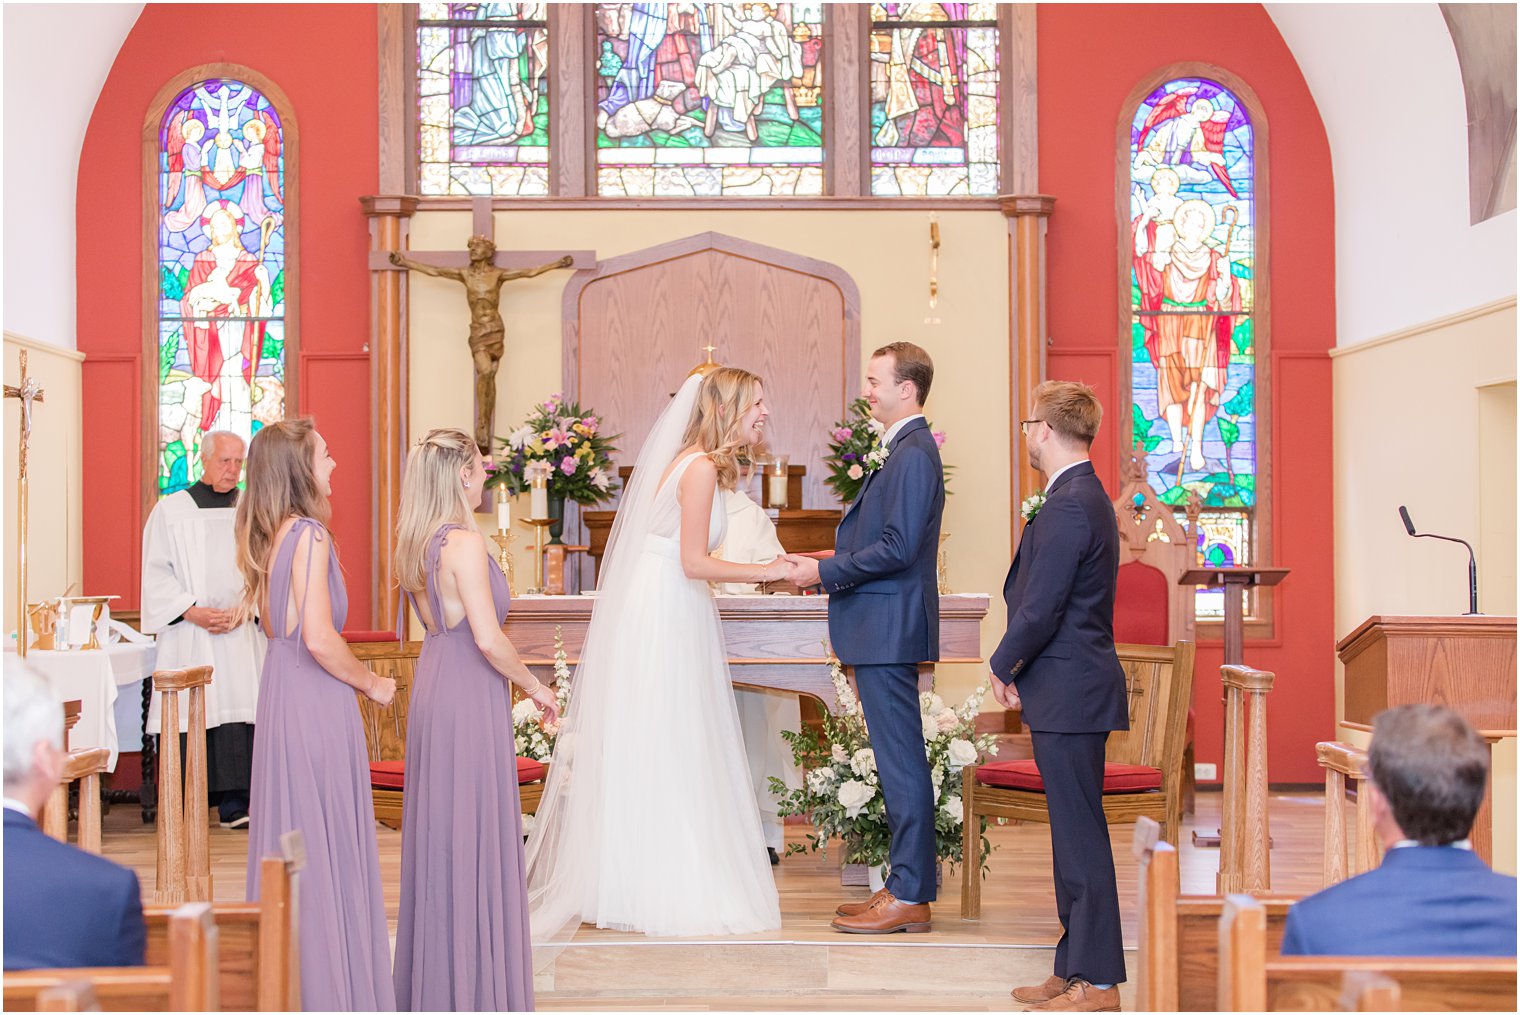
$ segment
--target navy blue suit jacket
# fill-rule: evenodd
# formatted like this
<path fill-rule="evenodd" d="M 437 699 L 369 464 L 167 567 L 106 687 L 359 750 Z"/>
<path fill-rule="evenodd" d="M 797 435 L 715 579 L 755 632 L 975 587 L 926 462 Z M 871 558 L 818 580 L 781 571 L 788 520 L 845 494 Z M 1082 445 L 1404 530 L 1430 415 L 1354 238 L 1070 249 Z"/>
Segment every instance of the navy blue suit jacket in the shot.
<path fill-rule="evenodd" d="M 1129 729 L 1125 678 L 1114 647 L 1113 616 L 1120 548 L 1117 525 L 1110 501 L 1090 462 L 1081 462 L 1057 476 L 1038 515 L 1026 527 L 1003 588 L 1009 627 L 989 663 L 993 674 L 1006 683 L 1013 682 L 1022 701 L 1024 719 L 1032 731 L 1060 733 L 1094 733 Z"/>
<path fill-rule="evenodd" d="M 133 966 L 144 964 L 145 932 L 138 879 L 134 871 L 46 836 L 30 817 L 6 808 L 4 815 L 3 863 L 4 867 L 4 970 L 47 968 Z"/>
<path fill-rule="evenodd" d="M 840 661 L 850 665 L 897 664 L 936 661 L 939 654 L 939 606 L 936 568 L 940 527 L 945 495 L 941 458 L 926 420 L 920 418 L 906 424 L 893 439 L 885 464 L 869 476 L 837 528 L 835 557 L 819 562 L 820 584 L 831 595 L 828 611 L 831 646 Z"/>
<path fill-rule="evenodd" d="M 1407 847 L 1389 850 L 1379 867 L 1317 893 L 1295 904 L 1288 914 L 1281 949 L 1283 955 L 1303 955 L 1515 957 L 1517 952 L 1517 879 L 1493 872 L 1473 851 L 1451 847 Z"/>

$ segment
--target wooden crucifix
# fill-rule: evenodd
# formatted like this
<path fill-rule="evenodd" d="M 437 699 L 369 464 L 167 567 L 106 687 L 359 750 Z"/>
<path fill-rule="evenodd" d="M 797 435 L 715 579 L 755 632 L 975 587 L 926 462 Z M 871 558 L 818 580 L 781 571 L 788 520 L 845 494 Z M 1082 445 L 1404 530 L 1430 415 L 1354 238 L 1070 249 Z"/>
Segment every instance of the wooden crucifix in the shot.
<path fill-rule="evenodd" d="M 505 350 L 505 328 L 500 309 L 501 286 L 507 281 L 536 276 L 558 268 L 593 268 L 597 262 L 594 250 L 562 251 L 536 250 L 496 251 L 491 199 L 479 196 L 472 201 L 473 229 L 466 251 L 391 251 L 372 254 L 371 268 L 413 270 L 463 283 L 471 316 L 469 343 L 474 369 L 474 438 L 483 456 L 490 460 L 496 391 L 496 375 Z"/>
<path fill-rule="evenodd" d="M 36 378 L 27 374 L 27 350 L 21 349 L 19 355 L 18 385 L 3 385 L 4 399 L 16 398 L 20 405 L 17 518 L 18 531 L 17 648 L 18 657 L 25 658 L 27 652 L 27 539 L 28 525 L 28 459 L 33 403 L 44 401 L 44 393 Z"/>

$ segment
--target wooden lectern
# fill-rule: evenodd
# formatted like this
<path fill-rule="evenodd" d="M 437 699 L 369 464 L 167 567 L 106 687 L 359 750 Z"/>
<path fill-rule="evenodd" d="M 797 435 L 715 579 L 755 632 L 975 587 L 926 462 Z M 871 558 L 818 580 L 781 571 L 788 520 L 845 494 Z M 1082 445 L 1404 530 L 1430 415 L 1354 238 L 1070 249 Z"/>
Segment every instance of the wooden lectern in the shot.
<path fill-rule="evenodd" d="M 1336 645 L 1344 670 L 1344 709 L 1346 724 L 1352 728 L 1368 728 L 1377 713 L 1387 708 L 1411 703 L 1439 703 L 1456 710 L 1491 743 L 1515 735 L 1517 694 L 1516 677 L 1516 618 L 1478 615 L 1455 616 L 1372 616 Z M 1474 848 L 1487 862 L 1492 862 L 1491 787 L 1475 822 L 1472 837 Z"/>

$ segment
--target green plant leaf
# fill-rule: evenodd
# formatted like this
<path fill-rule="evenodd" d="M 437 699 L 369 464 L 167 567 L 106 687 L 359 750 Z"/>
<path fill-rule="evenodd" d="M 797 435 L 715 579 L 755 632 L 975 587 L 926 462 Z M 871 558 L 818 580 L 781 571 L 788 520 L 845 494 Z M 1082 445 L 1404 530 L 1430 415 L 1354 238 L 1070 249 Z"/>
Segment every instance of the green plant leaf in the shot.
<path fill-rule="evenodd" d="M 1154 451 L 1161 444 L 1161 438 L 1151 436 L 1150 431 L 1153 425 L 1151 421 L 1147 419 L 1139 405 L 1132 403 L 1132 419 L 1133 439 L 1138 443 L 1142 444 L 1147 453 Z"/>
<path fill-rule="evenodd" d="M 1217 417 L 1221 439 L 1227 447 L 1231 446 L 1239 439 L 1240 430 L 1234 421 L 1223 415 Z"/>
<path fill-rule="evenodd" d="M 1223 411 L 1237 418 L 1249 415 L 1254 411 L 1254 382 L 1248 380 L 1232 398 L 1221 407 Z"/>

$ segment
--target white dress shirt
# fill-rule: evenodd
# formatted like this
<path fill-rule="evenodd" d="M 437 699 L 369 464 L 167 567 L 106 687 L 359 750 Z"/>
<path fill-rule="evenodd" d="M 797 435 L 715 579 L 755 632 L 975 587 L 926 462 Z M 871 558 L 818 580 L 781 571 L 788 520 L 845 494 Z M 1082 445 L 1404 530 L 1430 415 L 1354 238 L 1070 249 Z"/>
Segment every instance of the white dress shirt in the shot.
<path fill-rule="evenodd" d="M 1045 489 L 1047 495 L 1059 477 L 1077 465 L 1090 461 L 1090 459 L 1083 459 L 1070 463 L 1058 470 L 1049 477 Z"/>
<path fill-rule="evenodd" d="M 883 436 L 882 441 L 883 446 L 890 448 L 891 442 L 906 425 L 914 420 L 924 418 L 923 414 L 920 413 L 909 416 L 896 422 L 889 427 Z"/>

